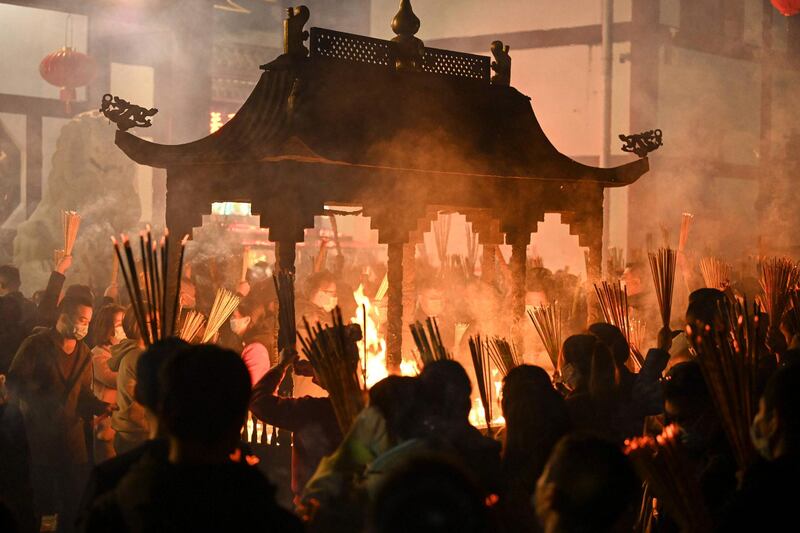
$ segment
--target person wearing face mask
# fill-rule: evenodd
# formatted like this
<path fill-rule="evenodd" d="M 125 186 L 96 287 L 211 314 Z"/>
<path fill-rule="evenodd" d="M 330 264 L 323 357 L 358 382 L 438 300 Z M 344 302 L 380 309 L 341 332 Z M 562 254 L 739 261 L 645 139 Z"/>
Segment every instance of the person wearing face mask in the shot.
<path fill-rule="evenodd" d="M 114 411 L 111 418 L 111 426 L 115 432 L 113 439 L 115 451 L 117 455 L 124 453 L 140 445 L 146 440 L 149 433 L 149 428 L 144 409 L 135 399 L 134 392 L 137 380 L 137 363 L 145 347 L 136 318 L 133 306 L 129 306 L 123 317 L 122 326 L 126 338 L 110 348 L 111 358 L 107 361 L 111 371 L 117 372 L 116 386 L 117 394 L 116 403 L 119 409 Z"/>
<path fill-rule="evenodd" d="M 338 294 L 336 281 L 333 275 L 327 271 L 321 271 L 310 276 L 306 283 L 306 298 L 298 300 L 296 314 L 300 330 L 305 331 L 302 321 L 303 317 L 312 325 L 318 322 L 322 324 L 331 325 L 331 312 L 338 304 Z"/>
<path fill-rule="evenodd" d="M 782 368 L 772 375 L 760 400 L 758 410 L 751 427 L 751 440 L 760 458 L 744 474 L 740 487 L 730 504 L 720 531 L 785 531 L 791 529 L 791 524 L 796 522 L 797 483 L 800 478 L 800 365 L 794 364 Z"/>
<path fill-rule="evenodd" d="M 71 296 L 61 301 L 56 326 L 38 332 L 25 340 L 16 354 L 8 374 L 8 384 L 12 400 L 17 402 L 21 411 L 30 448 L 31 474 L 35 507 L 39 516 L 58 514 L 58 520 L 64 531 L 71 531 L 80 494 L 88 472 L 89 457 L 84 434 L 84 423 L 93 417 L 106 414 L 112 409 L 110 405 L 96 398 L 91 389 L 92 381 L 91 355 L 88 346 L 84 342 L 92 316 L 92 302 L 86 298 Z"/>
<path fill-rule="evenodd" d="M 125 309 L 112 303 L 100 309 L 93 321 L 91 326 L 92 345 L 93 388 L 96 398 L 110 404 L 116 404 L 117 398 L 117 372 L 110 369 L 111 348 L 126 339 L 122 324 Z M 115 456 L 113 445 L 114 431 L 109 417 L 95 419 L 94 430 L 94 455 L 96 462 L 101 462 Z"/>
<path fill-rule="evenodd" d="M 232 315 L 229 323 L 231 331 L 239 340 L 242 359 L 247 367 L 251 378 L 251 385 L 255 385 L 267 372 L 270 368 L 270 356 L 268 346 L 271 346 L 274 337 L 272 328 L 268 327 L 267 310 L 256 292 L 243 299 Z"/>

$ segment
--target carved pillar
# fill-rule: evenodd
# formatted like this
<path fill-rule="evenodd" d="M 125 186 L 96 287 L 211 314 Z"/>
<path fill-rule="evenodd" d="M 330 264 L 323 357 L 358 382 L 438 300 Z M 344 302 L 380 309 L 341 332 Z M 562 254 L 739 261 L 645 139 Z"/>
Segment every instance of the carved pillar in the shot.
<path fill-rule="evenodd" d="M 562 221 L 570 225 L 570 233 L 579 237 L 579 245 L 588 248 L 586 265 L 587 273 L 587 296 L 588 324 L 602 320 L 593 285 L 602 281 L 603 223 L 603 187 L 596 185 L 590 189 L 584 188 L 576 193 L 585 199 L 584 206 L 580 211 L 562 214 Z"/>
<path fill-rule="evenodd" d="M 524 351 L 524 342 L 520 323 L 525 317 L 526 270 L 527 268 L 527 249 L 530 239 L 530 233 L 526 232 L 515 232 L 507 235 L 507 241 L 512 247 L 512 251 L 510 261 L 510 267 L 512 279 L 511 310 L 513 318 L 513 339 L 519 350 Z"/>
<path fill-rule="evenodd" d="M 388 247 L 388 260 L 387 269 L 388 287 L 387 326 L 387 367 L 390 372 L 398 372 L 402 358 L 403 301 L 403 260 L 404 242 L 389 242 Z"/>
<path fill-rule="evenodd" d="M 275 242 L 275 255 L 276 257 L 275 272 L 282 272 L 287 271 L 294 274 L 296 270 L 295 259 L 296 261 L 296 242 L 292 239 L 287 240 L 280 240 Z"/>
<path fill-rule="evenodd" d="M 205 194 L 198 192 L 190 180 L 181 175 L 178 171 L 168 169 L 166 204 L 166 224 L 170 231 L 170 244 L 168 252 L 169 270 L 167 274 L 167 303 L 166 316 L 172 316 L 175 311 L 173 307 L 178 287 L 176 282 L 182 274 L 179 270 L 180 243 L 185 235 L 192 237 L 193 228 L 201 226 L 202 222 L 202 212 L 199 207 L 206 204 L 210 213 L 210 200 L 204 204 Z"/>
<path fill-rule="evenodd" d="M 411 242 L 403 245 L 402 272 L 402 331 L 401 335 L 403 352 L 410 354 L 410 350 L 413 345 L 413 340 L 411 336 L 409 325 L 414 321 L 416 306 L 416 268 L 415 260 L 416 242 Z"/>
<path fill-rule="evenodd" d="M 465 213 L 468 222 L 471 223 L 473 231 L 478 234 L 479 243 L 482 245 L 481 268 L 481 280 L 488 284 L 494 285 L 496 280 L 496 262 L 497 246 L 503 243 L 503 236 L 500 230 L 499 220 L 495 219 L 490 211 L 486 210 L 477 210 Z"/>

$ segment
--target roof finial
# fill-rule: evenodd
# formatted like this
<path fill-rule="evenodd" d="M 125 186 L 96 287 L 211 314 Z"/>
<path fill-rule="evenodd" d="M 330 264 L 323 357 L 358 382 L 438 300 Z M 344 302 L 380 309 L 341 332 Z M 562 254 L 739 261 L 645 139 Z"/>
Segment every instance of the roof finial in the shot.
<path fill-rule="evenodd" d="M 392 20 L 391 25 L 393 31 L 397 36 L 391 40 L 397 44 L 395 58 L 395 65 L 398 70 L 419 70 L 421 66 L 424 49 L 424 45 L 422 41 L 415 36 L 420 27 L 420 21 L 413 11 L 410 0 L 401 0 L 398 12 Z"/>
<path fill-rule="evenodd" d="M 304 57 L 308 56 L 308 48 L 305 47 L 304 42 L 309 37 L 309 33 L 303 30 L 304 25 L 307 23 L 310 17 L 310 11 L 305 5 L 294 7 L 290 7 L 286 9 L 287 17 L 284 21 L 284 53 L 291 56 Z"/>
<path fill-rule="evenodd" d="M 491 83 L 495 85 L 510 85 L 511 73 L 511 58 L 509 54 L 510 47 L 498 40 L 491 43 L 491 52 L 495 59 L 491 64 L 491 68 L 495 73 L 491 78 Z"/>

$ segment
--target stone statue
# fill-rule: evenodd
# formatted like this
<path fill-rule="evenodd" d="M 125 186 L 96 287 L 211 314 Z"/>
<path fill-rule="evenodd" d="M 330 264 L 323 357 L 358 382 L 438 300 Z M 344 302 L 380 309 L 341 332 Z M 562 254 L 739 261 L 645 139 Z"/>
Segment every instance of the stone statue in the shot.
<path fill-rule="evenodd" d="M 109 282 L 113 252 L 109 239 L 111 235 L 138 227 L 141 214 L 139 197 L 134 183 L 136 167 L 114 143 L 115 127 L 94 110 L 77 116 L 62 128 L 52 160 L 52 167 L 47 180 L 42 199 L 28 220 L 19 225 L 14 244 L 14 262 L 21 270 L 24 292 L 28 294 L 45 286 L 49 275 L 53 268 L 53 252 L 63 247 L 61 220 L 61 210 L 75 210 L 81 215 L 82 221 L 73 252 L 73 265 L 68 274 L 69 283 L 86 283 L 100 288 Z"/>
<path fill-rule="evenodd" d="M 495 85 L 500 85 L 509 86 L 511 79 L 511 58 L 509 52 L 511 47 L 498 40 L 491 43 L 491 52 L 495 59 L 491 64 L 491 68 L 495 73 L 491 78 L 491 83 Z"/>

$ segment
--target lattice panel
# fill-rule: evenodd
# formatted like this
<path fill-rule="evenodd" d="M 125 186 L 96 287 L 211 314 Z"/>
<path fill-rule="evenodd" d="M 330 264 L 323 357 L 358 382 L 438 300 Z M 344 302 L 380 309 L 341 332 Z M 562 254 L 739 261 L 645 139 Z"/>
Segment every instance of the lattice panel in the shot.
<path fill-rule="evenodd" d="M 488 57 L 445 50 L 432 48 L 426 48 L 423 60 L 423 70 L 431 73 L 461 77 L 489 81 L 490 77 L 490 61 Z"/>
<path fill-rule="evenodd" d="M 332 58 L 376 65 L 389 66 L 389 42 L 382 40 L 319 28 L 311 28 L 310 35 L 311 55 Z"/>
<path fill-rule="evenodd" d="M 374 38 L 319 28 L 310 28 L 310 52 L 312 56 L 324 57 L 388 67 L 393 65 L 392 42 Z M 490 78 L 490 61 L 488 57 L 426 47 L 423 59 L 422 70 L 429 73 L 480 80 L 488 82 Z"/>

